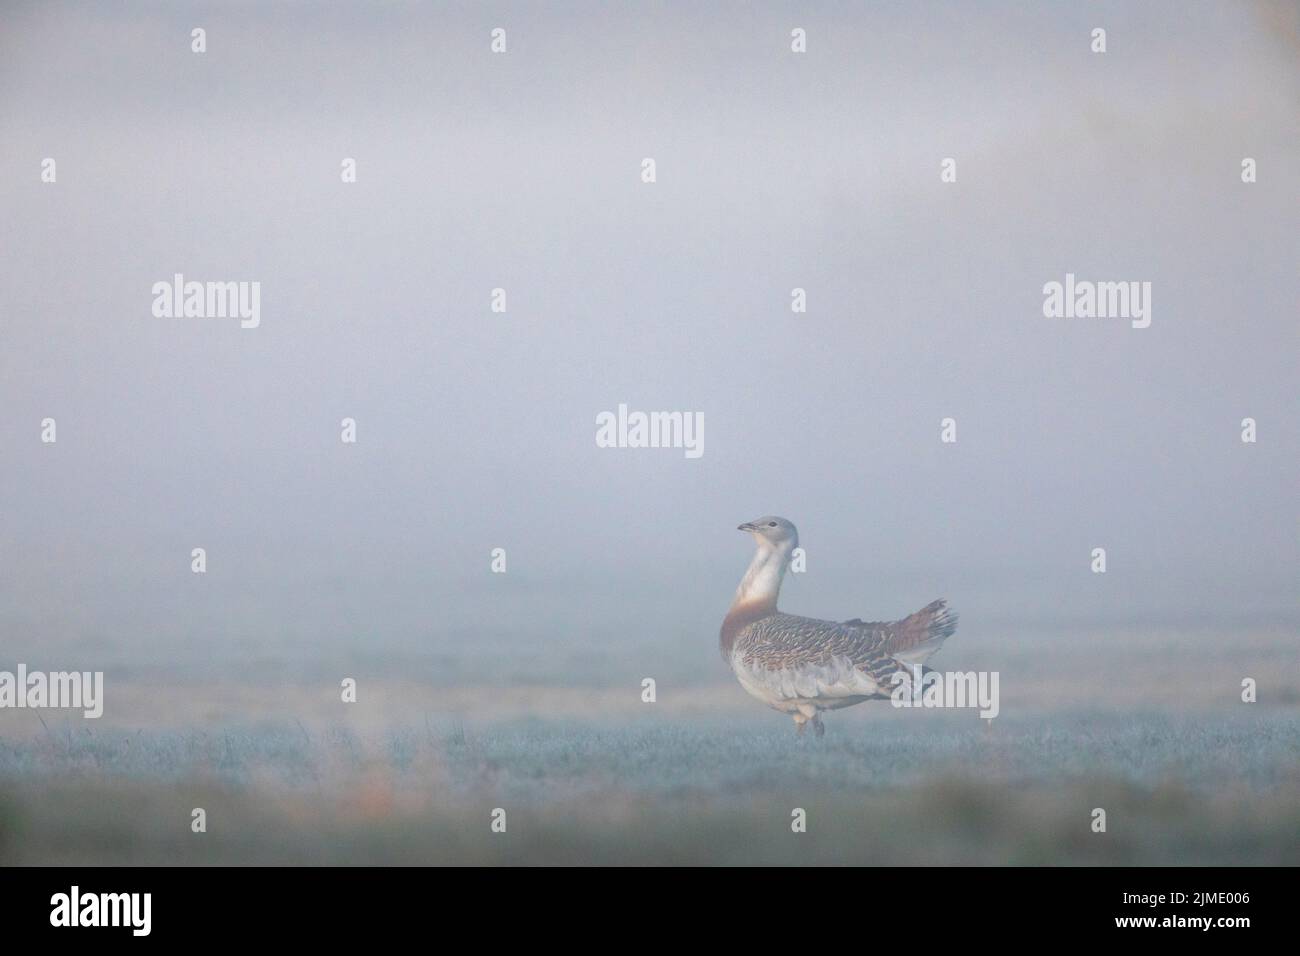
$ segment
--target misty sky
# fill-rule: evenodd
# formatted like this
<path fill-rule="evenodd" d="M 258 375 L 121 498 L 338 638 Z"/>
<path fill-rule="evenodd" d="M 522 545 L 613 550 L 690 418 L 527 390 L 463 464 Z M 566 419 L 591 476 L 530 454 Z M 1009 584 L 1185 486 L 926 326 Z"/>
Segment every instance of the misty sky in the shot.
<path fill-rule="evenodd" d="M 1298 54 L 1296 9 L 1286 4 L 729 4 L 725 5 L 387 4 L 323 10 L 308 4 L 6 4 L 0 17 L 0 648 L 55 667 L 239 654 L 294 657 L 329 642 L 367 653 L 400 646 L 451 661 L 467 642 L 560 657 L 696 654 L 717 672 L 716 628 L 752 551 L 736 524 L 772 512 L 798 524 L 810 570 L 786 583 L 784 609 L 823 617 L 895 618 L 943 595 L 962 612 L 962 636 L 994 642 L 1007 631 L 1129 621 L 1293 624 L 1296 618 Z M 1042 285 L 1066 276 L 1152 282 L 1152 322 L 1044 319 Z M 704 454 L 595 447 L 595 416 L 618 406 L 704 413 Z M 179 272 L 192 279 L 260 281 L 262 321 L 154 318 L 150 286 Z M 491 548 L 507 548 L 509 573 L 489 573 Z M 190 574 L 191 548 L 207 548 L 208 574 Z M 489 30 L 506 28 L 509 53 L 489 52 Z M 358 420 L 358 444 L 340 443 L 339 420 Z M 1108 573 L 1090 573 L 1090 550 L 1107 548 Z M 1108 53 L 1089 51 L 1092 27 L 1107 28 Z M 358 183 L 339 182 L 342 158 L 357 158 Z M 489 311 L 492 288 L 508 290 L 508 314 Z M 808 30 L 808 53 L 789 52 L 794 26 Z M 791 288 L 807 289 L 808 313 L 790 312 Z M 42 418 L 58 420 L 57 444 L 40 443 Z M 939 162 L 957 159 L 958 182 L 940 183 Z M 1258 443 L 1239 441 L 1245 416 L 1258 420 Z M 207 53 L 189 52 L 194 26 L 207 29 Z M 945 416 L 957 419 L 957 444 L 939 442 Z M 1245 156 L 1258 160 L 1258 183 L 1240 182 Z M 57 160 L 57 184 L 40 182 L 42 158 Z M 640 182 L 642 158 L 656 159 L 658 182 Z"/>

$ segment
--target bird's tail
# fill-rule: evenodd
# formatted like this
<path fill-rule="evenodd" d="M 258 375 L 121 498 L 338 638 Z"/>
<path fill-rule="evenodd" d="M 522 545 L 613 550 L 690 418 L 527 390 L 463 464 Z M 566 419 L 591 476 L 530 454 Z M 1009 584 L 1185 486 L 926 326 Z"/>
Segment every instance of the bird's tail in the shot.
<path fill-rule="evenodd" d="M 893 633 L 886 645 L 886 652 L 895 659 L 910 665 L 922 664 L 956 631 L 957 617 L 944 600 L 936 600 L 922 609 L 895 623 Z"/>

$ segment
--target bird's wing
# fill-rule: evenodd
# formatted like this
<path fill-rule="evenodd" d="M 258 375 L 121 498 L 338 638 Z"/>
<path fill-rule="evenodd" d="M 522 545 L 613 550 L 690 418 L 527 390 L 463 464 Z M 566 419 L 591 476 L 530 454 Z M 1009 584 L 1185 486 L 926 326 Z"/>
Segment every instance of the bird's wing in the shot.
<path fill-rule="evenodd" d="M 865 622 L 858 620 L 840 623 L 782 614 L 771 615 L 748 626 L 737 641 L 734 652 L 738 673 L 743 670 L 742 678 L 779 699 L 888 696 L 894 685 L 893 675 L 901 669 L 922 664 L 956 628 L 956 618 L 943 601 L 938 601 L 897 622 Z"/>
<path fill-rule="evenodd" d="M 733 654 L 738 675 L 742 681 L 777 699 L 853 698 L 887 696 L 891 687 L 890 677 L 901 666 L 881 651 L 887 633 L 827 621 L 777 614 L 758 621 L 746 628 L 737 641 Z"/>
<path fill-rule="evenodd" d="M 844 622 L 845 626 L 857 629 L 871 636 L 874 651 L 909 665 L 923 664 L 957 628 L 957 616 L 943 600 L 937 600 L 908 617 L 894 622 L 864 622 L 859 619 Z"/>

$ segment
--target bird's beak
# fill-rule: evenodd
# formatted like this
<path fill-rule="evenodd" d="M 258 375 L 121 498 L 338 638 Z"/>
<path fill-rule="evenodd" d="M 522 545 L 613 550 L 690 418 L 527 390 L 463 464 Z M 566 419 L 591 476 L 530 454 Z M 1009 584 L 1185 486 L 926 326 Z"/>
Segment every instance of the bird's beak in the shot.
<path fill-rule="evenodd" d="M 738 526 L 737 530 L 748 532 L 752 532 L 756 530 L 754 525 L 751 523 L 745 523 Z"/>

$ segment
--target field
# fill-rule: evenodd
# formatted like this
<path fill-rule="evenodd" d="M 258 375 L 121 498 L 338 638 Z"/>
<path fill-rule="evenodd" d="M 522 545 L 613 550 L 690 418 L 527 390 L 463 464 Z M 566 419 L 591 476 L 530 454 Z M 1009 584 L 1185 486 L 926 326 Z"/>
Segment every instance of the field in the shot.
<path fill-rule="evenodd" d="M 102 674 L 103 714 L 16 705 L 0 675 L 0 865 L 89 864 L 1300 864 L 1300 607 L 1297 603 L 1296 185 L 1300 164 L 1300 6 L 1293 0 L 1213 2 L 510 3 L 490 18 L 474 3 L 102 3 L 7 0 L 0 15 L 0 233 L 0 672 Z M 866 704 L 826 715 L 826 736 L 796 739 L 792 722 L 746 695 L 719 656 L 719 629 L 755 554 L 754 521 L 791 561 L 785 578 L 756 569 L 744 593 L 824 621 L 898 620 L 942 597 L 962 620 L 930 667 L 999 677 L 998 716 Z M 883 915 L 897 923 L 929 901 L 913 893 Z"/>
<path fill-rule="evenodd" d="M 116 702 L 100 722 L 9 711 L 0 745 L 0 863 L 237 863 L 798 864 L 1272 864 L 1300 862 L 1300 717 L 1286 636 L 1260 635 L 1252 653 L 1270 660 L 1266 699 L 1247 705 L 1235 696 L 1237 667 L 1218 668 L 1228 654 L 1206 634 L 1190 654 L 1169 656 L 1161 681 L 1142 692 L 1150 660 L 1124 672 L 1083 674 L 1083 651 L 1027 658 L 1004 646 L 1002 715 L 989 724 L 970 711 L 902 711 L 880 702 L 829 715 L 825 739 L 797 739 L 787 718 L 761 708 L 728 683 L 667 687 L 656 704 L 641 703 L 638 689 L 591 686 L 441 687 L 396 677 L 362 683 L 358 704 L 342 705 L 330 686 L 109 681 Z M 1186 706 L 1192 675 L 1211 675 L 1223 692 Z M 207 832 L 190 832 L 191 810 L 206 810 Z M 1091 830 L 1093 808 L 1106 810 L 1106 833 Z M 806 811 L 807 832 L 791 832 L 794 809 Z M 496 808 L 505 810 L 505 833 L 490 829 Z"/>

